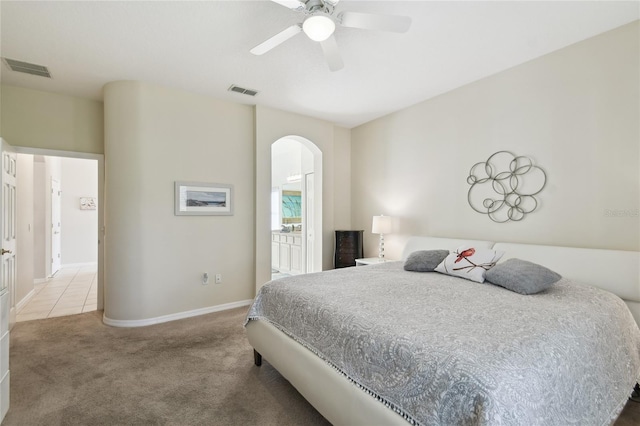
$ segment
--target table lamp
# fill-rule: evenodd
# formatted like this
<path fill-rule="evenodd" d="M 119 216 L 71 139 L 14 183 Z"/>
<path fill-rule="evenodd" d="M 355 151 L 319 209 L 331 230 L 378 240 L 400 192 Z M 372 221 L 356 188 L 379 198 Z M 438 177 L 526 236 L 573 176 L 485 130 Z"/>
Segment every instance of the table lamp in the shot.
<path fill-rule="evenodd" d="M 372 229 L 372 234 L 380 234 L 379 247 L 379 252 L 378 257 L 380 262 L 384 262 L 384 234 L 387 234 L 391 232 L 391 217 L 389 216 L 379 215 L 381 216 L 373 216 Z"/>

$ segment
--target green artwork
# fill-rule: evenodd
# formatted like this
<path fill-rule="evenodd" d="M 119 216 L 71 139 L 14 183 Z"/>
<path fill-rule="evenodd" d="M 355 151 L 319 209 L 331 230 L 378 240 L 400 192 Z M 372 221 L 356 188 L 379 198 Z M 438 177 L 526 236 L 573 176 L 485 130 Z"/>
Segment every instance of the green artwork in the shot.
<path fill-rule="evenodd" d="M 300 219 L 302 215 L 301 191 L 282 191 L 282 215 L 283 219 Z"/>

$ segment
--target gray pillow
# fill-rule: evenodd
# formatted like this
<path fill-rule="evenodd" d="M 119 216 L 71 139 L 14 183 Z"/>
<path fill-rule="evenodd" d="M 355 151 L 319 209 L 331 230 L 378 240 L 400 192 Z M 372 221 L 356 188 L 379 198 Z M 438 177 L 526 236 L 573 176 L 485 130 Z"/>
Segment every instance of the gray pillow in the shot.
<path fill-rule="evenodd" d="M 511 258 L 495 266 L 486 272 L 485 279 L 491 283 L 524 295 L 533 294 L 546 290 L 563 277 L 559 274 L 543 266 L 534 263 L 519 259 Z"/>
<path fill-rule="evenodd" d="M 416 251 L 410 254 L 406 260 L 403 268 L 408 271 L 425 272 L 432 272 L 449 254 L 449 250 L 422 250 L 420 251 Z"/>

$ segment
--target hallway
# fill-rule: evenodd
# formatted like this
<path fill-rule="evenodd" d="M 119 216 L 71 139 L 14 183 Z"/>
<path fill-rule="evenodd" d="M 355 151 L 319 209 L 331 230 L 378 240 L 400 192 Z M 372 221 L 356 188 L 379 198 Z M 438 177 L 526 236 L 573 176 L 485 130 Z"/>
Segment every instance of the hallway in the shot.
<path fill-rule="evenodd" d="M 16 322 L 78 314 L 97 310 L 97 265 L 78 267 L 66 267 L 61 270 L 52 278 L 43 283 L 35 285 L 34 296 L 23 306 L 17 312 Z"/>

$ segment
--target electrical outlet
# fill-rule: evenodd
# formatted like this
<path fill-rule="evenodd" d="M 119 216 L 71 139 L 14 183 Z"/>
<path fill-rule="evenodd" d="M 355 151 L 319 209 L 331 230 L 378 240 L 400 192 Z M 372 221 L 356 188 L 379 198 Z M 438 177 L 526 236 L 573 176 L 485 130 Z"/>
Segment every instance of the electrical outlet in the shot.
<path fill-rule="evenodd" d="M 202 283 L 203 285 L 207 285 L 209 281 L 209 277 L 207 272 L 204 272 L 202 278 Z"/>
<path fill-rule="evenodd" d="M 222 274 L 216 274 L 215 277 L 215 283 L 217 284 L 221 284 L 222 282 Z"/>

